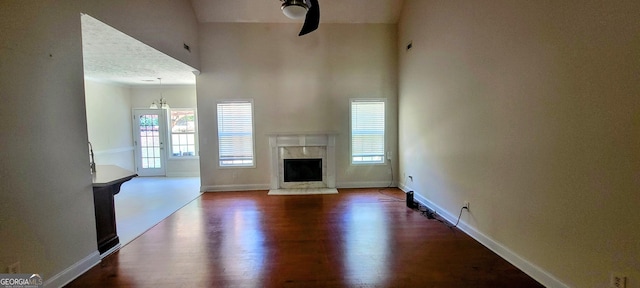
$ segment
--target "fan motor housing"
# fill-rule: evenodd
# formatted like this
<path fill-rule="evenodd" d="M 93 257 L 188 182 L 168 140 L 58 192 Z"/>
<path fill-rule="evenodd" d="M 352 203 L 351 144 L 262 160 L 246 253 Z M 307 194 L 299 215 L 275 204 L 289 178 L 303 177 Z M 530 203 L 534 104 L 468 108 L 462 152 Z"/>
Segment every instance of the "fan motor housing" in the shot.
<path fill-rule="evenodd" d="M 300 19 L 305 17 L 309 7 L 303 0 L 282 0 L 283 4 L 282 4 L 281 8 L 283 12 L 288 18 L 295 19 Z"/>

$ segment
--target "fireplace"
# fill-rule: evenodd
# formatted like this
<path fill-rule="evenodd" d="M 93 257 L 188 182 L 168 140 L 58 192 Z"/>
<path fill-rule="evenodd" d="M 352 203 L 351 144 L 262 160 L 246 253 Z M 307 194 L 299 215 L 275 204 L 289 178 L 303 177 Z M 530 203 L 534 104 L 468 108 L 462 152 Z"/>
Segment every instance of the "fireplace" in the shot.
<path fill-rule="evenodd" d="M 284 159 L 283 163 L 284 167 L 284 182 L 301 182 L 322 181 L 322 159 Z"/>
<path fill-rule="evenodd" d="M 335 188 L 335 133 L 283 133 L 285 134 L 269 135 L 271 155 L 271 181 L 270 185 L 271 189 L 280 189 Z"/>

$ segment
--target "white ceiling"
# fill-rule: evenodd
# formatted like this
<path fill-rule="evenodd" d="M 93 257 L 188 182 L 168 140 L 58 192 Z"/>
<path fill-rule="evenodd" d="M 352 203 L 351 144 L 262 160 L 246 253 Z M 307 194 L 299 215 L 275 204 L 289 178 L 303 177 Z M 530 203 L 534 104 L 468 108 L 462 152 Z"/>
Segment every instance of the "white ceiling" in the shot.
<path fill-rule="evenodd" d="M 194 68 L 187 65 L 119 31 L 88 15 L 82 15 L 82 30 L 84 70 L 85 78 L 99 81 L 131 85 L 160 85 L 158 77 L 162 79 L 162 84 L 185 85 L 195 85 Z"/>
<path fill-rule="evenodd" d="M 175 85 L 195 85 L 194 68 L 176 60 L 133 38 L 87 15 L 82 15 L 83 56 L 85 73 L 86 78 L 100 81 L 130 85 L 159 85 L 158 78 L 162 78 L 162 84 Z M 298 22 L 302 24 L 303 20 L 292 20 L 283 15 L 280 9 L 281 0 L 191 0 L 193 8 L 199 22 L 238 22 L 261 23 L 294 23 Z M 403 0 L 319 0 L 319 5 L 321 9 L 321 23 L 369 23 L 397 23 L 402 5 Z"/>

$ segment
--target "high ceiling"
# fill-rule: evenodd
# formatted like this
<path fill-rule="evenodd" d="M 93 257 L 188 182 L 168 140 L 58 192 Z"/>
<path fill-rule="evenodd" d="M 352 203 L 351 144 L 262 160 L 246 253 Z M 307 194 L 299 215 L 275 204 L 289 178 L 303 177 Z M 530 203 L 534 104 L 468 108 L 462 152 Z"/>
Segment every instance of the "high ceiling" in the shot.
<path fill-rule="evenodd" d="M 158 78 L 162 78 L 162 84 L 185 85 L 195 85 L 194 69 L 115 29 L 87 15 L 82 15 L 83 52 L 85 75 L 88 79 L 128 85 L 159 85 Z M 191 0 L 198 22 L 294 23 L 302 23 L 304 20 L 292 20 L 283 15 L 280 8 L 282 2 L 278 0 Z M 321 23 L 370 23 L 397 23 L 403 0 L 319 0 L 321 11 Z"/>
<path fill-rule="evenodd" d="M 239 22 L 262 23 L 289 23 L 302 22 L 289 19 L 283 15 L 280 9 L 282 2 L 278 0 L 191 0 L 195 12 L 199 22 Z M 403 0 L 319 0 L 319 5 L 321 9 L 321 23 L 396 23 L 398 20 Z"/>

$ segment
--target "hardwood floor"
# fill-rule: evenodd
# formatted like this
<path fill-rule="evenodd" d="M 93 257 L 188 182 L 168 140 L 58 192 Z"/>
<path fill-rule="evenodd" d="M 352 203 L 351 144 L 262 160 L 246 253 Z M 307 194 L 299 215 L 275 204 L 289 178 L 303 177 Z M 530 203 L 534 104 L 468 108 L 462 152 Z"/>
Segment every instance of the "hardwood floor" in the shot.
<path fill-rule="evenodd" d="M 294 196 L 267 196 L 267 191 L 206 193 L 133 241 L 69 284 L 68 287 L 410 287 L 544 287 L 534 280 L 459 230 L 452 229 L 437 221 L 427 219 L 418 212 L 406 207 L 403 192 L 395 188 L 385 189 L 339 189 L 339 194 Z"/>

